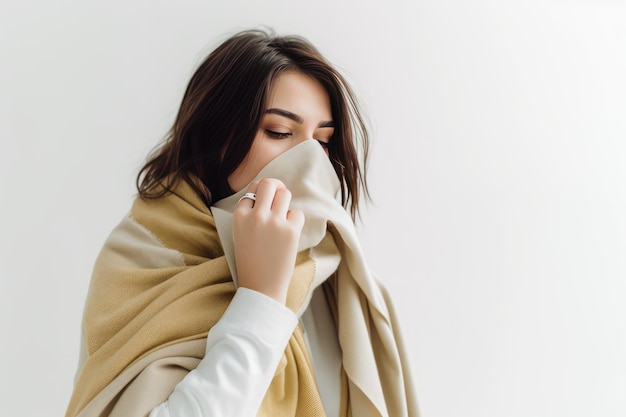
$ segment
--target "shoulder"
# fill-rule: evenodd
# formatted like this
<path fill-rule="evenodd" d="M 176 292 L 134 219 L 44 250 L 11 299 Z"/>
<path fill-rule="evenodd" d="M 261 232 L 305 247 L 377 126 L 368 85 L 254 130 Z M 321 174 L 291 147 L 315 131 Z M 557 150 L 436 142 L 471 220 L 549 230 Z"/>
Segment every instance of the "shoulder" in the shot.
<path fill-rule="evenodd" d="M 166 247 L 179 251 L 187 258 L 215 258 L 224 254 L 219 238 L 213 217 L 208 207 L 187 183 L 181 181 L 172 191 L 161 197 L 155 198 L 145 198 L 138 196 L 135 200 L 131 209 L 130 218 L 148 231 Z"/>

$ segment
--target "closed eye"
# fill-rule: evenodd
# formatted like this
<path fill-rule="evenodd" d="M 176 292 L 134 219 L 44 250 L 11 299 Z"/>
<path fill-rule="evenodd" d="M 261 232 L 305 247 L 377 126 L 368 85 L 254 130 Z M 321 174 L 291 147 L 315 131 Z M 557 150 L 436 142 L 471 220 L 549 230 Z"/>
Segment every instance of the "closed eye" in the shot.
<path fill-rule="evenodd" d="M 265 130 L 266 134 L 271 137 L 277 139 L 284 139 L 288 137 L 292 136 L 292 133 L 278 132 L 270 130 Z"/>
<path fill-rule="evenodd" d="M 321 140 L 317 140 L 320 145 L 322 145 L 323 148 L 326 149 L 329 147 L 329 142 L 326 142 Z"/>

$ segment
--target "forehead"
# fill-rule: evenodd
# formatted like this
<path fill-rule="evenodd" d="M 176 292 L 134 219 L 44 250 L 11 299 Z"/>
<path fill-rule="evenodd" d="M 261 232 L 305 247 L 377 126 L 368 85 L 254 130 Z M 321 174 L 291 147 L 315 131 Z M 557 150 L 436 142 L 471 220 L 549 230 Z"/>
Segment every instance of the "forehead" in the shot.
<path fill-rule="evenodd" d="M 280 74 L 274 82 L 270 90 L 270 94 L 268 98 L 268 109 L 275 108 L 283 109 L 299 115 L 306 120 L 310 118 L 319 121 L 328 121 L 332 120 L 332 115 L 329 95 L 321 84 L 313 78 L 300 72 L 288 71 Z"/>

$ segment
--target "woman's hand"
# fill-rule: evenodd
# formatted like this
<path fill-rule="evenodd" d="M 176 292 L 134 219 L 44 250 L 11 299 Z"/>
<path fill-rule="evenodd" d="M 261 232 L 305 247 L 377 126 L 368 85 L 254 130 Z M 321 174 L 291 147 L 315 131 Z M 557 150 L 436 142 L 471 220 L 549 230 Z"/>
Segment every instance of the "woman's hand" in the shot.
<path fill-rule="evenodd" d="M 240 201 L 234 211 L 233 228 L 235 255 L 239 286 L 249 288 L 271 297 L 285 305 L 288 286 L 294 269 L 298 243 L 304 223 L 304 215 L 299 209 L 289 210 L 291 193 L 282 182 L 276 179 L 263 179 L 250 185 L 247 192 L 256 193 L 256 201 L 246 198 Z"/>

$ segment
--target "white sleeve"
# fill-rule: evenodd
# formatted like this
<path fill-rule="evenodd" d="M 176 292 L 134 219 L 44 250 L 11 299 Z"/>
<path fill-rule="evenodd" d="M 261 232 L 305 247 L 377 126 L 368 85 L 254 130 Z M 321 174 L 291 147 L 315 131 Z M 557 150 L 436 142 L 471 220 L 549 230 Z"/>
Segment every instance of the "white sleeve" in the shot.
<path fill-rule="evenodd" d="M 213 327 L 208 334 L 205 356 L 200 362 L 197 368 L 193 370 L 179 383 L 166 401 L 153 409 L 149 417 L 240 417 L 255 416 L 274 375 L 287 343 L 298 321 L 297 316 L 282 304 L 263 294 L 246 288 L 239 288 L 229 306 L 222 317 Z"/>

